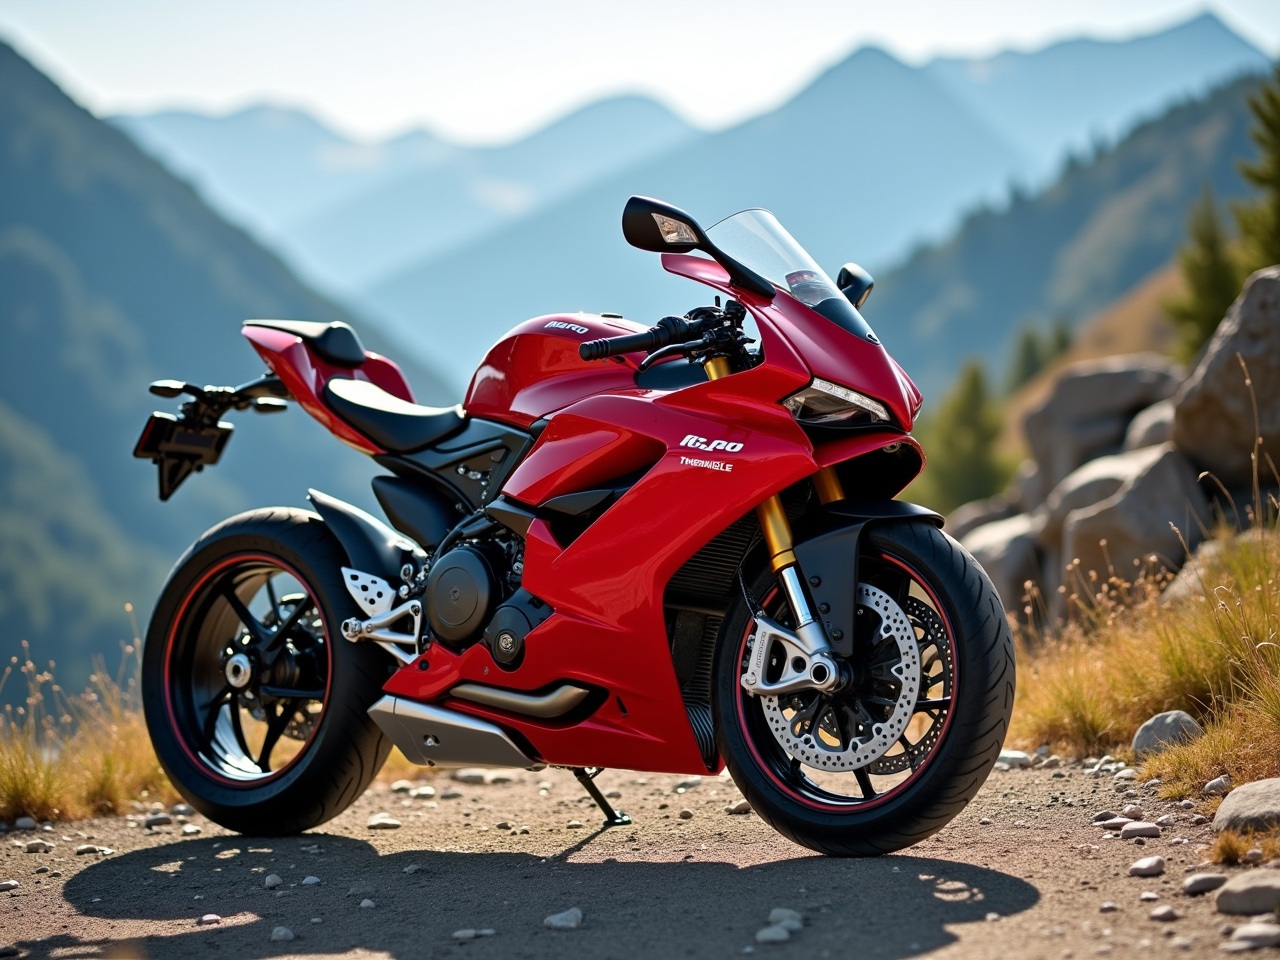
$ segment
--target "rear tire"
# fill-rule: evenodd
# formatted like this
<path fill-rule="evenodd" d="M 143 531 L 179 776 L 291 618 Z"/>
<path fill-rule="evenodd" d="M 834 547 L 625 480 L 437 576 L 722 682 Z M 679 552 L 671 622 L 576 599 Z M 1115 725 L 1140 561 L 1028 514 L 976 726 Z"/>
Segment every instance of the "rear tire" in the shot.
<path fill-rule="evenodd" d="M 806 847 L 834 856 L 874 856 L 905 848 L 930 837 L 961 812 L 983 784 L 999 755 L 1012 709 L 1016 674 L 1011 633 L 995 588 L 977 563 L 957 542 L 927 522 L 900 522 L 869 528 L 860 540 L 859 578 L 864 584 L 874 570 L 903 570 L 922 585 L 939 614 L 932 622 L 943 627 L 950 642 L 949 710 L 931 715 L 946 720 L 912 762 L 906 779 L 882 793 L 834 794 L 807 777 L 800 763 L 790 757 L 762 719 L 762 699 L 747 694 L 740 685 L 753 616 L 739 597 L 726 615 L 716 652 L 714 702 L 719 750 L 740 790 L 758 815 L 785 836 Z M 775 575 L 766 569 L 747 583 L 770 615 L 784 603 L 774 587 Z M 856 772 L 825 774 L 827 782 L 861 775 L 869 786 L 875 762 Z"/>
<path fill-rule="evenodd" d="M 150 622 L 143 655 L 142 692 L 148 731 L 162 766 L 177 790 L 201 813 L 228 829 L 261 836 L 301 832 L 335 817 L 363 793 L 389 754 L 390 744 L 365 711 L 379 696 L 392 662 L 373 645 L 348 643 L 340 634 L 339 624 L 360 613 L 344 587 L 340 568 L 348 562 L 339 543 L 318 515 L 297 509 L 269 508 L 237 515 L 212 528 L 187 550 L 168 577 Z"/>

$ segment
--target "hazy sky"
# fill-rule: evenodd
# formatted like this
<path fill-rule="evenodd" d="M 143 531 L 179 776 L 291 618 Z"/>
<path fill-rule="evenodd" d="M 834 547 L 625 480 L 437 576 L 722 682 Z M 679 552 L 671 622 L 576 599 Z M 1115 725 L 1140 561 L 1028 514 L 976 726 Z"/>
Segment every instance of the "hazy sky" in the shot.
<path fill-rule="evenodd" d="M 607 94 L 641 92 L 658 97 L 697 125 L 724 126 L 783 101 L 825 68 L 861 45 L 874 43 L 915 64 L 936 55 L 985 55 L 1004 48 L 1032 49 L 1068 36 L 1121 38 L 1162 28 L 1208 9 L 1273 57 L 1280 53 L 1280 0 L 1069 0 L 626 0 L 90 0 L 0 0 L 0 33 L 94 112 L 105 113 L 178 107 L 223 112 L 258 101 L 305 107 L 347 133 L 375 138 L 421 124 L 460 140 L 504 140 L 524 133 L 577 106 Z"/>

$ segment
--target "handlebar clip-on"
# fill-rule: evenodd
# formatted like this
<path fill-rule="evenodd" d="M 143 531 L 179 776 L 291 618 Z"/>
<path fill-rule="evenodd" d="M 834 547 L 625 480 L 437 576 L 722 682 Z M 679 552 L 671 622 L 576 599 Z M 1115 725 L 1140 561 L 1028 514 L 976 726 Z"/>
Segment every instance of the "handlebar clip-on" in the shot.
<path fill-rule="evenodd" d="M 638 367 L 642 371 L 659 361 L 675 355 L 698 356 L 728 355 L 741 351 L 746 343 L 754 342 L 742 335 L 742 322 L 746 315 L 745 308 L 731 299 L 724 309 L 708 306 L 695 308 L 683 317 L 667 316 L 643 333 L 611 338 L 602 338 L 582 343 L 579 348 L 580 357 L 588 361 L 608 358 L 628 353 L 643 351 L 647 354 Z"/>

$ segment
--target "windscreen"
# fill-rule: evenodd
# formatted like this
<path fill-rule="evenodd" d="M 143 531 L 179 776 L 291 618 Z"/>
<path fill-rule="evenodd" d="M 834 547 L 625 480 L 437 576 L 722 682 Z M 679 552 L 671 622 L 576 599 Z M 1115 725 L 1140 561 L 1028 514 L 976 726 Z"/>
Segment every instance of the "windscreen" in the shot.
<path fill-rule="evenodd" d="M 817 263 L 782 226 L 769 210 L 749 209 L 726 218 L 705 231 L 706 235 L 719 249 L 849 332 L 878 343 L 864 319 Z"/>

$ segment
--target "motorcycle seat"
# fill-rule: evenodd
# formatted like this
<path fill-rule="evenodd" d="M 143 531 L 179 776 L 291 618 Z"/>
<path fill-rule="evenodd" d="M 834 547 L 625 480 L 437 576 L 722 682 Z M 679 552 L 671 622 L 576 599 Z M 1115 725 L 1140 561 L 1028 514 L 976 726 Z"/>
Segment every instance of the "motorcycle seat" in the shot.
<path fill-rule="evenodd" d="M 408 453 L 422 449 L 460 430 L 466 421 L 461 407 L 433 408 L 404 401 L 371 382 L 345 378 L 333 378 L 326 383 L 322 392 L 325 403 L 344 421 L 388 451 L 396 453 Z"/>
<path fill-rule="evenodd" d="M 314 353 L 335 366 L 346 368 L 354 368 L 363 364 L 366 358 L 365 350 L 354 329 L 344 322 L 323 323 L 319 322 L 280 320 L 260 320 L 246 320 L 243 325 L 268 328 L 292 334 L 302 339 Z"/>

